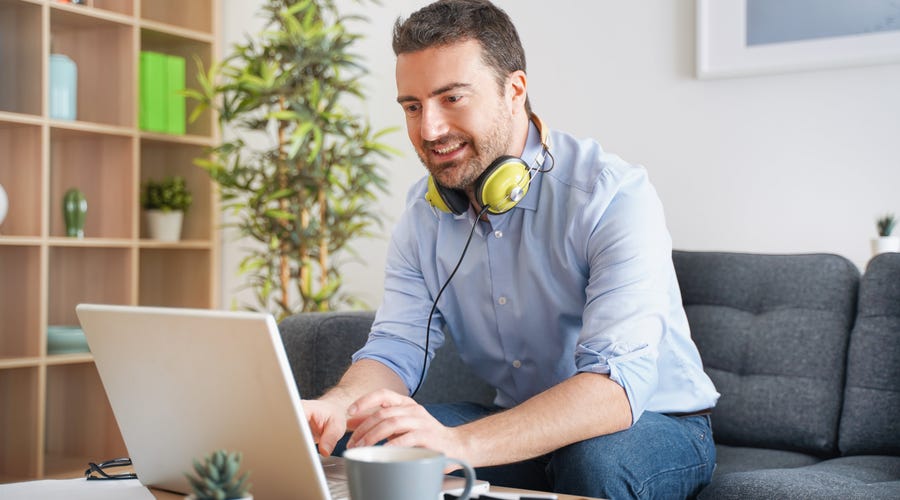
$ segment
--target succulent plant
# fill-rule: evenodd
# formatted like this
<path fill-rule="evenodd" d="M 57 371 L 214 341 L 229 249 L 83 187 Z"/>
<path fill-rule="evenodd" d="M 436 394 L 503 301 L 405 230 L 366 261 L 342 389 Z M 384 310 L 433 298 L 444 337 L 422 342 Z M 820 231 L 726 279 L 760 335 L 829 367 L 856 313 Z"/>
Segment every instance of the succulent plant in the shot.
<path fill-rule="evenodd" d="M 142 207 L 149 210 L 178 211 L 186 211 L 192 203 L 192 196 L 186 185 L 185 179 L 180 176 L 167 177 L 161 181 L 147 180 L 142 183 L 141 202 Z"/>
<path fill-rule="evenodd" d="M 205 457 L 202 464 L 195 459 L 192 464 L 196 475 L 185 474 L 192 487 L 195 497 L 199 500 L 218 500 L 237 499 L 245 497 L 251 485 L 247 483 L 249 472 L 245 472 L 238 477 L 242 454 L 238 452 L 230 453 L 225 450 L 218 450 Z"/>
<path fill-rule="evenodd" d="M 887 214 L 877 219 L 877 223 L 878 235 L 882 237 L 890 236 L 894 228 L 896 221 L 894 214 Z"/>

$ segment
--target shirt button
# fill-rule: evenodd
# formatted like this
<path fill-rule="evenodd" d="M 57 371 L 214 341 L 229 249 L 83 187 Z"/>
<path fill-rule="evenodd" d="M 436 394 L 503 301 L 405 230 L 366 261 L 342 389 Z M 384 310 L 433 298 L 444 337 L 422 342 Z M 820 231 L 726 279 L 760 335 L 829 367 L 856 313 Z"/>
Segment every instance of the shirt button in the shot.
<path fill-rule="evenodd" d="M 498 230 L 494 232 L 494 234 L 495 238 L 499 239 L 503 237 L 503 232 L 499 230 Z"/>
<path fill-rule="evenodd" d="M 498 298 L 498 304 L 501 305 L 505 305 L 507 302 L 507 298 L 503 296 L 502 296 Z"/>
<path fill-rule="evenodd" d="M 520 368 L 522 363 L 521 362 L 520 360 L 515 360 L 512 362 L 512 366 L 515 368 Z"/>

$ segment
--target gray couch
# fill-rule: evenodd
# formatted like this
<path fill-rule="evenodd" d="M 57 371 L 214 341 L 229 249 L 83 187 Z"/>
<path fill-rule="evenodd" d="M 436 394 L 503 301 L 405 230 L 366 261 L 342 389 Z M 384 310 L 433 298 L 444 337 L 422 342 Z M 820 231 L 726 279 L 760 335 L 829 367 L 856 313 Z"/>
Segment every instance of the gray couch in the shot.
<path fill-rule="evenodd" d="M 700 499 L 813 499 L 834 498 L 849 499 L 900 498 L 900 254 L 882 254 L 871 261 L 862 277 L 849 260 L 833 255 L 764 255 L 675 251 L 673 257 L 688 318 L 706 370 L 722 395 L 711 419 L 719 457 L 713 482 L 701 492 Z M 373 316 L 371 312 L 300 314 L 281 322 L 282 337 L 302 396 L 313 398 L 338 381 L 352 354 L 365 341 Z M 449 343 L 442 348 L 417 399 L 423 402 L 471 400 L 490 403 L 494 392 L 463 366 Z"/>

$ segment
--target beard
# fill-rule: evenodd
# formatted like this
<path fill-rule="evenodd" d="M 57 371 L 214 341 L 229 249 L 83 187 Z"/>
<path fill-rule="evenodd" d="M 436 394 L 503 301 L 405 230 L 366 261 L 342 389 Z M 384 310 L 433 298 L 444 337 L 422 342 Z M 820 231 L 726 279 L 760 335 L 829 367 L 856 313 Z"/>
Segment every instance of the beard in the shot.
<path fill-rule="evenodd" d="M 435 141 L 425 141 L 417 151 L 420 161 L 439 184 L 447 188 L 471 191 L 477 179 L 495 159 L 506 154 L 511 140 L 512 120 L 511 113 L 503 113 L 501 109 L 493 114 L 496 118 L 488 129 L 489 133 L 483 138 L 478 140 L 466 134 L 449 134 Z M 431 156 L 431 151 L 444 145 L 457 143 L 465 143 L 468 148 L 468 156 L 457 160 L 442 162 L 435 161 Z"/>

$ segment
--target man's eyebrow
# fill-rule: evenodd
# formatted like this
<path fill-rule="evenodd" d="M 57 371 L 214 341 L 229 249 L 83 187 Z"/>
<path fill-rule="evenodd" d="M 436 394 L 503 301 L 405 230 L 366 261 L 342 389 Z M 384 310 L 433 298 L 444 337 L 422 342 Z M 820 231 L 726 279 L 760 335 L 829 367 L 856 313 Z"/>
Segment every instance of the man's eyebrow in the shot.
<path fill-rule="evenodd" d="M 431 92 L 428 97 L 433 97 L 445 93 L 449 91 L 458 89 L 463 88 L 470 88 L 472 84 L 462 83 L 450 83 Z M 415 97 L 411 96 L 399 96 L 396 101 L 401 104 L 407 102 L 414 101 L 418 101 L 419 99 Z"/>

